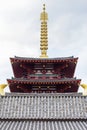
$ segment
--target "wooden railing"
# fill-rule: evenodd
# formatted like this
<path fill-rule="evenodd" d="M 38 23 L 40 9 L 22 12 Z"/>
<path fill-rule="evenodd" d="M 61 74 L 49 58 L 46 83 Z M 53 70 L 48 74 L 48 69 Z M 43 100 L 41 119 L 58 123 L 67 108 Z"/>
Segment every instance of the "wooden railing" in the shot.
<path fill-rule="evenodd" d="M 61 79 L 61 76 L 57 74 L 32 74 L 27 77 L 28 79 L 30 78 L 34 79 L 32 78 L 37 79 Z"/>

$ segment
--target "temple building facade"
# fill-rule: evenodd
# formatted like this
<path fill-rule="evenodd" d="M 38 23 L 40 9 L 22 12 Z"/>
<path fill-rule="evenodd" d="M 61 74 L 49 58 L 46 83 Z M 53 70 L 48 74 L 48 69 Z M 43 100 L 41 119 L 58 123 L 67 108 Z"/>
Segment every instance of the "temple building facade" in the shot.
<path fill-rule="evenodd" d="M 78 57 L 72 57 L 74 56 L 67 57 L 49 58 L 47 53 L 48 47 L 48 29 L 47 25 L 48 15 L 45 9 L 45 3 L 43 6 L 43 10 L 40 16 L 41 24 L 41 31 L 40 46 L 41 54 L 39 58 L 20 57 L 16 56 L 10 59 L 14 75 L 11 79 L 7 79 L 11 93 L 6 93 L 4 96 L 0 95 L 0 130 L 87 130 L 87 96 L 83 96 L 83 94 L 82 93 L 78 93 L 78 89 L 80 85 L 81 81 L 81 79 L 77 79 L 74 75 L 76 67 L 78 61 Z"/>

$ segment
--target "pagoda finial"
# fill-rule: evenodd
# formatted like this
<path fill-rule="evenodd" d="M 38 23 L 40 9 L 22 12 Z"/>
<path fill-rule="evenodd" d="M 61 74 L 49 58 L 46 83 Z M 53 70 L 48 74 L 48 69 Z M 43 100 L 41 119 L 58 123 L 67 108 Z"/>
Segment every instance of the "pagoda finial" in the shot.
<path fill-rule="evenodd" d="M 40 40 L 41 38 L 40 45 L 41 53 L 40 57 L 43 58 L 47 58 L 48 57 L 47 54 L 48 44 L 48 40 L 47 27 L 48 14 L 45 12 L 45 4 L 43 4 L 43 12 L 42 12 L 40 17 L 41 23 L 41 36 Z"/>

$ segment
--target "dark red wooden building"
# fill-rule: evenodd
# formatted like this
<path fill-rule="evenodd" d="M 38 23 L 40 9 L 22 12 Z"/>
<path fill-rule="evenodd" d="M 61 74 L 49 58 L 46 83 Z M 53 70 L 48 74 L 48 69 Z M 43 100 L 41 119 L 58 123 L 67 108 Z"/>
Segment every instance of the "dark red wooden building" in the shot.
<path fill-rule="evenodd" d="M 46 93 L 54 93 L 52 92 L 58 93 L 62 93 L 77 92 L 80 84 L 81 79 L 76 79 L 74 76 L 74 74 L 78 58 L 71 57 L 59 58 L 31 58 L 17 57 L 13 57 L 15 58 L 10 58 L 14 74 L 14 77 L 11 79 L 6 80 L 8 81 L 11 92 L 24 92 L 28 93 L 32 92 L 41 93 L 45 92 Z"/>

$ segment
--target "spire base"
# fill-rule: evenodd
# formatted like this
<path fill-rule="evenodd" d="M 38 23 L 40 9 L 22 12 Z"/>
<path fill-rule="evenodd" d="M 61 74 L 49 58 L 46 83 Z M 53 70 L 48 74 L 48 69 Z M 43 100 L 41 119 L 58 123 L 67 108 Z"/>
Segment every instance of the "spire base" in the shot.
<path fill-rule="evenodd" d="M 41 55 L 40 58 L 48 58 L 48 56 L 46 55 Z"/>

